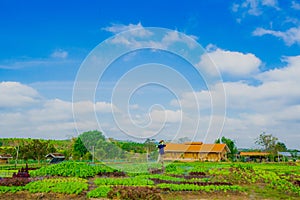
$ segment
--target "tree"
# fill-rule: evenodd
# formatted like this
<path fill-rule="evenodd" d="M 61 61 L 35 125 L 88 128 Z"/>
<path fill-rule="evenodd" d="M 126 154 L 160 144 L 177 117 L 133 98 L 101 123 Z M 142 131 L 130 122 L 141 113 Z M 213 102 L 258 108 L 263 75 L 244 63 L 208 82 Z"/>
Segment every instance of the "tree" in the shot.
<path fill-rule="evenodd" d="M 146 148 L 146 152 L 150 153 L 151 152 L 157 150 L 155 142 L 155 139 L 150 139 L 148 137 L 144 143 L 144 147 Z"/>
<path fill-rule="evenodd" d="M 230 151 L 230 154 L 229 152 L 228 157 L 232 160 L 236 159 L 235 158 L 235 156 L 238 152 L 237 148 L 234 141 L 230 139 L 223 136 L 220 141 L 220 139 L 218 139 L 214 142 L 217 144 L 221 143 L 226 144 Z"/>
<path fill-rule="evenodd" d="M 100 131 L 94 130 L 95 131 L 90 131 L 82 133 L 78 138 L 80 138 L 83 144 L 84 144 L 88 151 L 92 151 L 94 145 L 94 148 L 97 144 L 99 140 L 105 141 L 105 137 L 103 135 Z"/>
<path fill-rule="evenodd" d="M 264 151 L 272 153 L 276 153 L 276 146 L 278 139 L 279 138 L 275 137 L 271 134 L 266 134 L 264 131 L 263 133 L 259 135 L 260 136 L 256 139 L 255 143 L 260 146 L 262 146 Z"/>
<path fill-rule="evenodd" d="M 48 153 L 52 153 L 56 151 L 55 147 L 51 144 L 49 140 L 47 141 L 45 141 L 37 139 L 33 139 L 28 142 L 20 145 L 20 151 L 19 149 L 22 158 L 26 160 L 31 159 L 37 160 L 38 162 L 39 164 L 40 162 L 40 161 L 45 159 L 45 157 Z"/>
<path fill-rule="evenodd" d="M 105 137 L 103 135 L 100 131 L 95 130 L 93 131 L 88 131 L 81 134 L 78 137 L 75 141 L 73 147 L 73 155 L 74 159 L 76 159 L 83 158 L 85 155 L 85 158 L 89 158 L 90 156 L 85 154 L 89 153 L 87 152 L 92 152 L 94 147 L 96 147 L 98 142 L 101 141 L 105 141 Z"/>
<path fill-rule="evenodd" d="M 85 155 L 88 151 L 86 147 L 83 143 L 80 137 L 76 139 L 74 143 L 73 150 L 73 155 L 74 159 L 81 158 Z"/>
<path fill-rule="evenodd" d="M 281 142 L 278 142 L 275 146 L 275 151 L 278 152 L 286 152 L 287 150 L 287 148 L 285 144 Z"/>

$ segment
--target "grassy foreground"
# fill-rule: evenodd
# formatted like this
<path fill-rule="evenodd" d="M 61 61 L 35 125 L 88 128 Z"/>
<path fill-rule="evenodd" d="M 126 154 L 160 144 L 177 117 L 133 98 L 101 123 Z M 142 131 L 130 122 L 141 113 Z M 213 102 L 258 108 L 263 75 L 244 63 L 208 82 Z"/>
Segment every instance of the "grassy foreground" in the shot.
<path fill-rule="evenodd" d="M 106 165 L 101 163 L 93 165 L 76 162 L 63 162 L 63 163 L 41 167 L 40 169 L 29 171 L 30 177 L 28 178 L 17 177 L 13 178 L 2 178 L 0 181 L 0 199 L 94 199 L 92 198 L 112 199 L 222 199 L 300 199 L 300 166 L 294 163 L 215 163 L 205 162 L 183 163 L 178 162 L 166 164 L 163 171 L 157 163 L 151 163 Z"/>

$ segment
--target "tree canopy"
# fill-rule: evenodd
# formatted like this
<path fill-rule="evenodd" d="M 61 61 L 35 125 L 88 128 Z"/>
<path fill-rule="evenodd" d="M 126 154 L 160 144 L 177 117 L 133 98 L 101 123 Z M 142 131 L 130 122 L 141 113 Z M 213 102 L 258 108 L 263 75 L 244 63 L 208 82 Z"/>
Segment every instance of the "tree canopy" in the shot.
<path fill-rule="evenodd" d="M 258 145 L 262 147 L 264 151 L 269 152 L 275 154 L 279 151 L 287 151 L 286 145 L 284 143 L 280 142 L 278 142 L 278 138 L 274 136 L 271 134 L 266 134 L 264 131 L 263 133 L 259 135 L 255 142 Z"/>
<path fill-rule="evenodd" d="M 230 154 L 229 152 L 228 157 L 232 160 L 236 159 L 235 158 L 235 156 L 238 152 L 237 148 L 234 141 L 230 139 L 223 136 L 220 141 L 220 139 L 218 139 L 214 142 L 218 144 L 221 143 L 226 144 L 230 151 Z"/>

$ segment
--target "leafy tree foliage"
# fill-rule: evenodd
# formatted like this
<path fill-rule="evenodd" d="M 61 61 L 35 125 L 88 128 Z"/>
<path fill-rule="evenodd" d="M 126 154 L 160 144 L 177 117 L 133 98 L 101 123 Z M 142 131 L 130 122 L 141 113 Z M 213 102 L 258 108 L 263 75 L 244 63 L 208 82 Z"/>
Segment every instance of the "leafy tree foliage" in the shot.
<path fill-rule="evenodd" d="M 38 161 L 39 164 L 40 162 L 40 161 L 45 159 L 45 156 L 49 153 L 57 152 L 54 146 L 50 142 L 50 140 L 44 141 L 46 140 L 33 139 L 26 143 L 22 143 L 19 148 L 19 152 L 20 156 L 18 156 L 24 159 L 24 160 L 33 159 Z"/>
<path fill-rule="evenodd" d="M 100 131 L 94 130 L 95 131 L 90 131 L 82 133 L 78 138 L 80 138 L 82 142 L 87 149 L 88 151 L 92 151 L 94 146 L 96 146 L 99 140 L 104 141 L 105 141 L 105 137 L 103 135 Z"/>
<path fill-rule="evenodd" d="M 151 152 L 157 150 L 156 143 L 155 144 L 155 139 L 149 139 L 148 137 L 144 143 L 144 148 L 146 148 L 146 151 Z"/>
<path fill-rule="evenodd" d="M 275 148 L 276 144 L 278 140 L 278 138 L 273 136 L 272 134 L 266 134 L 264 131 L 263 133 L 259 135 L 260 136 L 256 139 L 255 143 L 258 145 L 263 147 L 263 151 L 264 150 L 268 152 L 272 152 Z"/>
<path fill-rule="evenodd" d="M 118 146 L 118 142 L 114 140 L 112 142 L 108 140 L 106 140 L 102 133 L 96 130 L 94 131 L 90 131 L 82 133 L 75 141 L 73 148 L 73 156 L 75 159 L 82 158 L 87 159 L 91 159 L 94 155 L 96 160 L 107 159 L 121 158 L 123 157 L 123 153 L 122 149 Z"/>
<path fill-rule="evenodd" d="M 285 144 L 281 142 L 277 142 L 277 145 L 276 143 L 275 148 L 276 152 L 284 152 L 288 151 L 288 150 Z"/>
<path fill-rule="evenodd" d="M 123 150 L 128 152 L 139 153 L 146 153 L 146 149 L 144 144 L 143 143 L 139 143 L 130 141 L 117 141 L 114 143 L 118 146 Z"/>
<path fill-rule="evenodd" d="M 278 142 L 278 138 L 273 136 L 272 134 L 266 134 L 264 131 L 263 133 L 259 135 L 260 136 L 256 139 L 255 143 L 259 145 L 260 146 L 262 146 L 264 151 L 269 152 L 273 154 L 277 154 L 278 151 L 287 151 L 286 145 L 284 143 L 280 142 Z"/>
<path fill-rule="evenodd" d="M 220 141 L 220 139 L 218 139 L 214 142 L 217 144 L 221 143 L 226 144 L 230 151 L 230 154 L 229 152 L 228 157 L 232 160 L 236 159 L 235 158 L 235 156 L 238 152 L 237 148 L 234 141 L 230 139 L 223 136 Z"/>
<path fill-rule="evenodd" d="M 75 141 L 73 148 L 73 155 L 74 159 L 79 159 L 83 157 L 88 151 L 86 147 L 82 141 L 80 137 L 78 137 Z"/>

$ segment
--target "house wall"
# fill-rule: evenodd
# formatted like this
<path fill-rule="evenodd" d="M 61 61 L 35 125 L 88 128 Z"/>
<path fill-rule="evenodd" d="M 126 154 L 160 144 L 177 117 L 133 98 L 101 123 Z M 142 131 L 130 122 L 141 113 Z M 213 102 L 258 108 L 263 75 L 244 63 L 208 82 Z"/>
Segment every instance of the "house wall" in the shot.
<path fill-rule="evenodd" d="M 223 157 L 221 153 L 209 152 L 211 153 L 201 153 L 200 156 L 200 160 L 203 161 L 220 161 L 222 158 Z"/>
<path fill-rule="evenodd" d="M 167 160 L 175 160 L 182 159 L 183 155 L 183 153 L 181 152 L 166 152 L 164 156 L 164 159 Z"/>
<path fill-rule="evenodd" d="M 218 161 L 225 160 L 227 159 L 226 152 L 227 151 L 224 151 L 220 153 L 213 152 L 207 153 L 189 152 L 179 153 L 181 152 L 166 152 L 164 156 L 164 159 L 167 160 L 179 160 L 184 159 L 189 160 L 212 161 Z"/>
<path fill-rule="evenodd" d="M 215 152 L 204 153 L 194 152 L 165 152 L 164 159 L 167 160 L 180 160 L 184 159 L 189 160 L 212 161 L 216 161 L 227 160 L 226 150 L 224 149 L 223 151 L 219 153 Z"/>
<path fill-rule="evenodd" d="M 3 163 L 1 164 L 6 163 L 9 161 L 6 159 L 0 159 L 0 163 Z"/>

